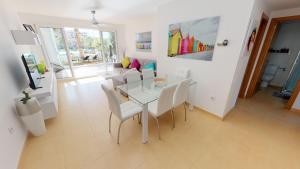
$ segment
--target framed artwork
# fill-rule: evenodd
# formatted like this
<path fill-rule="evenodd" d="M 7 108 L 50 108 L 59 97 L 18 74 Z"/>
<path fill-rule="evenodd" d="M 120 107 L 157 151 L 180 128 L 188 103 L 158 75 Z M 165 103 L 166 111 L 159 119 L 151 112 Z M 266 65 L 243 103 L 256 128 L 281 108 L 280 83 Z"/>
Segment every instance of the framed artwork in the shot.
<path fill-rule="evenodd" d="M 247 48 L 247 50 L 248 52 L 252 50 L 256 37 L 257 32 L 257 28 L 254 28 L 251 33 L 248 39 Z"/>
<path fill-rule="evenodd" d="M 245 39 L 244 39 L 243 56 L 248 57 L 246 56 L 250 56 L 251 53 L 256 39 L 258 25 L 259 22 L 257 20 L 251 19 L 253 20 L 250 20 L 246 35 Z"/>
<path fill-rule="evenodd" d="M 27 24 L 23 24 L 23 28 L 24 27 L 26 31 L 31 31 L 35 33 L 35 31 L 31 25 Z"/>
<path fill-rule="evenodd" d="M 216 15 L 216 17 L 205 18 L 192 21 L 185 22 L 173 24 L 169 25 L 168 54 L 169 57 L 180 58 L 211 61 L 213 56 L 214 49 L 216 42 L 219 27 L 220 17 Z"/>
<path fill-rule="evenodd" d="M 143 32 L 141 33 L 137 33 L 136 36 L 136 47 L 137 51 L 151 52 L 152 46 L 152 33 L 150 32 Z"/>

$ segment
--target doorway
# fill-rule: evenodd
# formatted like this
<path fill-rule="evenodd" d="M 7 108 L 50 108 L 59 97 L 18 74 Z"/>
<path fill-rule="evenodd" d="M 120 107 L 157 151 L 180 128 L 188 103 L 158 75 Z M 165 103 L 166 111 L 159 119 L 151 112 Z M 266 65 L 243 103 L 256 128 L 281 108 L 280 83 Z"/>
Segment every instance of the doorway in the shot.
<path fill-rule="evenodd" d="M 289 17 L 273 18 L 270 23 L 270 24 L 261 52 L 254 70 L 253 68 L 249 71 L 252 72 L 253 70 L 252 79 L 250 74 L 245 74 L 244 79 L 251 79 L 248 84 L 243 84 L 246 89 L 244 92 L 241 87 L 240 97 L 245 98 L 249 98 L 255 95 L 261 89 L 267 88 L 273 96 L 282 98 L 286 100 L 285 105 L 290 110 L 299 92 L 300 88 L 300 84 L 297 83 L 300 78 L 300 66 L 299 62 L 300 48 L 299 42 L 294 42 L 294 40 L 300 39 L 300 38 L 295 37 L 299 34 L 300 37 L 300 16 L 291 16 Z M 248 67 L 252 63 L 249 61 Z M 270 90 L 270 86 L 274 88 Z"/>
<path fill-rule="evenodd" d="M 256 37 L 248 63 L 242 83 L 239 94 L 240 99 L 241 98 L 245 98 L 246 96 L 246 94 L 247 86 L 250 80 L 251 74 L 255 65 L 255 62 L 258 56 L 259 49 L 262 43 L 263 37 L 264 35 L 268 24 L 269 18 L 265 13 L 263 13 L 261 19 L 257 33 L 257 37 Z"/>

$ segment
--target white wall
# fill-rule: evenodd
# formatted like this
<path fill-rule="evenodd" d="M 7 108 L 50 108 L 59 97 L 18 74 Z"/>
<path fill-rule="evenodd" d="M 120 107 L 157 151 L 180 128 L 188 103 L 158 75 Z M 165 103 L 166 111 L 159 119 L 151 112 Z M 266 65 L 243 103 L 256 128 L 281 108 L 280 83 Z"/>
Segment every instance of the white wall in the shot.
<path fill-rule="evenodd" d="M 249 60 L 250 54 L 251 53 L 249 53 L 245 55 L 244 50 L 245 50 L 248 38 L 252 31 L 251 28 L 249 29 L 251 26 L 251 22 L 253 22 L 258 28 L 263 14 L 270 15 L 270 13 L 269 9 L 265 3 L 263 1 L 259 0 L 255 0 L 251 15 L 251 19 L 248 24 L 248 28 L 247 36 L 244 37 L 243 45 L 244 43 L 244 45 L 241 51 L 238 63 L 235 72 L 234 78 L 233 78 L 229 96 L 228 97 L 228 101 L 225 112 L 227 113 L 235 106 L 238 96 L 242 81 L 243 80 L 247 65 Z"/>
<path fill-rule="evenodd" d="M 203 5 L 203 1 L 193 0 L 179 1 L 179 0 L 159 7 L 157 15 L 158 17 L 158 44 L 159 48 L 158 53 L 158 74 L 174 73 L 178 67 L 189 67 L 191 70 L 191 75 L 193 79 L 197 81 L 196 97 L 194 101 L 195 105 L 212 113 L 218 116 L 223 117 L 228 109 L 227 108 L 228 99 L 236 101 L 234 97 L 230 98 L 229 97 L 233 80 L 243 45 L 243 41 L 246 33 L 253 5 L 254 5 L 254 0 L 245 1 L 235 0 L 230 0 L 224 1 L 214 0 L 206 1 Z M 220 47 L 216 46 L 212 61 L 200 61 L 167 57 L 168 41 L 168 28 L 169 24 L 203 18 L 213 16 L 221 16 L 221 18 L 217 42 L 221 42 L 225 39 L 229 39 L 229 46 L 225 47 Z"/>
<path fill-rule="evenodd" d="M 1 81 L 0 86 L 0 152 L 0 168 L 7 169 L 16 169 L 18 164 L 19 159 L 24 143 L 26 139 L 27 132 L 23 128 L 19 120 L 16 115 L 14 103 L 14 98 L 19 94 L 20 90 L 26 86 L 27 84 L 25 72 L 21 62 L 21 52 L 25 49 L 15 45 L 14 41 L 11 34 L 9 30 L 22 28 L 19 22 L 17 14 L 14 12 L 14 8 L 10 6 L 9 2 L 10 1 L 6 0 L 0 2 L 0 33 L 1 37 L 0 42 L 0 56 L 1 60 L 0 65 L 0 77 Z M 9 132 L 8 128 L 12 128 L 12 132 Z"/>
<path fill-rule="evenodd" d="M 288 77 L 290 71 L 295 60 L 298 55 L 300 48 L 300 21 L 294 21 L 296 22 L 282 23 L 280 26 L 279 30 L 272 43 L 271 47 L 274 49 L 289 48 L 290 50 L 289 54 L 285 53 L 270 53 L 267 59 L 267 63 L 269 64 L 273 64 L 277 65 L 282 68 L 286 68 L 285 72 L 281 69 L 278 70 L 274 78 L 271 82 L 271 86 L 272 85 L 280 87 L 283 87 Z"/>
<path fill-rule="evenodd" d="M 157 20 L 156 15 L 152 17 L 144 18 L 140 20 L 136 20 L 132 23 L 129 23 L 124 26 L 125 28 L 125 37 L 126 41 L 125 45 L 126 55 L 130 57 L 145 58 L 147 58 L 156 59 L 158 47 L 157 44 L 158 37 L 157 36 Z M 152 48 L 151 52 L 147 52 L 137 51 L 135 41 L 136 43 L 136 33 L 140 33 L 142 32 L 152 32 Z"/>

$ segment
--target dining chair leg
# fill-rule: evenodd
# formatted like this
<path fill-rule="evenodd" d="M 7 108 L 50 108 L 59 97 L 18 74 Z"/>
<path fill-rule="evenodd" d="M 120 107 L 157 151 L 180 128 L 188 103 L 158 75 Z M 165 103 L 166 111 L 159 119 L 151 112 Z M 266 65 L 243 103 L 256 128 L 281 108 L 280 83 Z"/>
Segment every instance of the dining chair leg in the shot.
<path fill-rule="evenodd" d="M 119 125 L 118 132 L 117 140 L 117 144 L 119 144 L 119 139 L 121 126 L 123 122 L 122 120 Z"/>
<path fill-rule="evenodd" d="M 175 127 L 175 116 L 173 108 L 171 111 L 172 119 L 172 129 L 176 128 Z"/>
<path fill-rule="evenodd" d="M 187 121 L 186 112 L 186 103 L 184 103 L 185 115 L 185 121 Z"/>
<path fill-rule="evenodd" d="M 142 113 L 139 113 L 138 116 L 138 121 L 141 126 L 141 123 Z"/>
<path fill-rule="evenodd" d="M 158 135 L 159 141 L 161 139 L 160 134 L 160 130 L 158 117 L 155 118 L 156 120 L 158 131 Z"/>
<path fill-rule="evenodd" d="M 109 133 L 111 133 L 111 122 L 112 112 L 110 113 L 109 122 Z"/>

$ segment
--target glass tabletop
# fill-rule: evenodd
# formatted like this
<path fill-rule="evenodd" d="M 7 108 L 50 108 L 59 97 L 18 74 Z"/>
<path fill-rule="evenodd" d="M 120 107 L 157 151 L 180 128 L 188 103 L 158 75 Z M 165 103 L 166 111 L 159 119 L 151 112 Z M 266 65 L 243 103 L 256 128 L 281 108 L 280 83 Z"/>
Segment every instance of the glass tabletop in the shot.
<path fill-rule="evenodd" d="M 184 79 L 176 77 L 166 77 L 164 78 L 146 79 L 139 81 L 118 86 L 117 88 L 128 95 L 129 97 L 130 98 L 136 101 L 141 104 L 147 104 L 154 101 L 158 99 L 160 93 L 163 88 L 168 86 L 180 83 Z"/>

